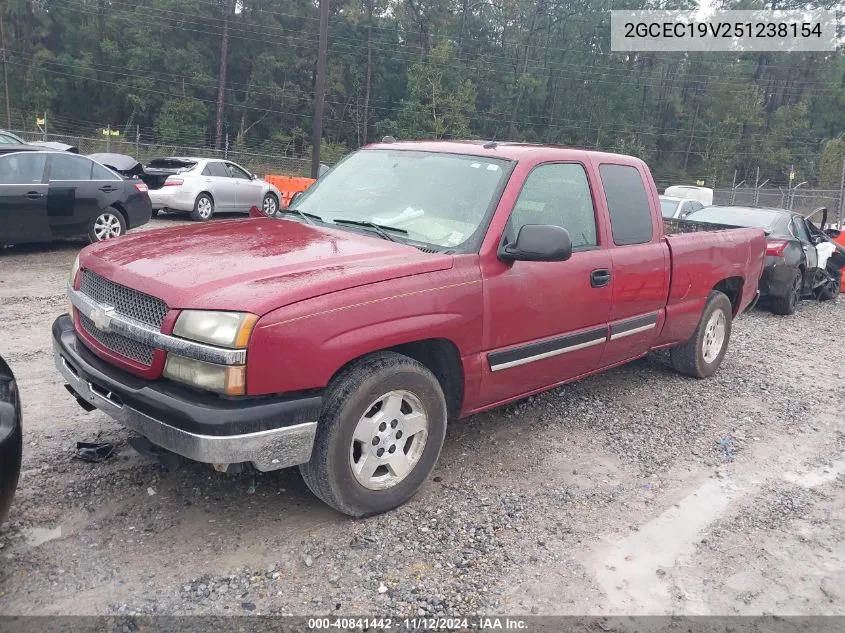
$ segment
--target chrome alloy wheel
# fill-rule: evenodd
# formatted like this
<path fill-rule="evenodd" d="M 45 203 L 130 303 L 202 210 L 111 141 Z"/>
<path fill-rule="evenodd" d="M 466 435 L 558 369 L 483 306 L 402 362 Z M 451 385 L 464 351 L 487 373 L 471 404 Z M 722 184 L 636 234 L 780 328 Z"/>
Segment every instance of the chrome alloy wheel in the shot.
<path fill-rule="evenodd" d="M 98 241 L 119 237 L 122 233 L 122 227 L 119 219 L 113 213 L 107 212 L 97 217 L 94 223 L 94 235 Z"/>
<path fill-rule="evenodd" d="M 704 360 L 709 364 L 713 362 L 721 352 L 724 345 L 726 333 L 726 319 L 723 310 L 715 310 L 711 315 L 706 324 L 702 346 L 702 352 Z"/>
<path fill-rule="evenodd" d="M 394 390 L 383 395 L 372 403 L 357 423 L 350 448 L 350 467 L 359 484 L 370 490 L 383 490 L 396 486 L 412 471 L 419 461 L 425 448 L 428 435 L 428 418 L 418 398 L 406 390 Z"/>

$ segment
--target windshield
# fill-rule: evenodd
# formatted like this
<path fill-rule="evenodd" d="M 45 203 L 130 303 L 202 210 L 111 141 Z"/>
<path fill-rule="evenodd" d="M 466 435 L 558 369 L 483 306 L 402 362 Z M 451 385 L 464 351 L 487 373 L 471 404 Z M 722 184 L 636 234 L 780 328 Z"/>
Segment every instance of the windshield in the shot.
<path fill-rule="evenodd" d="M 402 150 L 362 150 L 350 155 L 308 189 L 292 206 L 300 211 L 318 216 L 324 221 L 351 220 L 399 229 L 389 235 L 401 241 L 416 241 L 442 248 L 455 248 L 468 241 L 481 226 L 509 172 L 510 161 L 452 154 Z"/>
<path fill-rule="evenodd" d="M 729 207 L 707 207 L 687 216 L 688 220 L 745 227 L 768 229 L 775 224 L 779 213 L 761 209 L 752 209 Z"/>
<path fill-rule="evenodd" d="M 661 213 L 664 218 L 670 218 L 674 217 L 676 211 L 681 201 L 664 199 L 661 198 L 660 203 L 661 209 Z"/>

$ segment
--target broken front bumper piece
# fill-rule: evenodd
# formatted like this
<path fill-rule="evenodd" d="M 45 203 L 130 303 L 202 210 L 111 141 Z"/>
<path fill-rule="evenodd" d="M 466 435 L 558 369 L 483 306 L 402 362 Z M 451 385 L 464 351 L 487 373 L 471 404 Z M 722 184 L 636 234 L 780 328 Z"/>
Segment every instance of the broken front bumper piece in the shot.
<path fill-rule="evenodd" d="M 251 462 L 259 471 L 269 471 L 306 463 L 311 455 L 322 398 L 318 396 L 295 398 L 271 397 L 225 399 L 165 381 L 143 380 L 105 363 L 84 346 L 74 332 L 72 318 L 63 314 L 54 322 L 52 330 L 55 365 L 83 408 L 96 407 L 125 426 L 148 438 L 152 443 L 195 461 L 214 464 Z"/>

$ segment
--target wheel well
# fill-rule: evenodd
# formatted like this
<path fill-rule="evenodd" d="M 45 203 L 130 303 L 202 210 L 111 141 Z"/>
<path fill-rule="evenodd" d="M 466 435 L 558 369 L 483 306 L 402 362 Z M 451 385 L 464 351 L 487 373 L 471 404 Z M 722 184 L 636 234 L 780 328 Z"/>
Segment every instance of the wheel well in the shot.
<path fill-rule="evenodd" d="M 129 222 L 127 213 L 123 207 L 119 203 L 115 203 L 110 206 L 119 212 L 122 216 L 127 229 L 129 228 Z"/>
<path fill-rule="evenodd" d="M 214 202 L 214 196 L 208 191 L 201 191 L 201 192 L 197 194 L 197 198 L 202 195 L 206 195 L 207 196 Z"/>
<path fill-rule="evenodd" d="M 455 418 L 460 411 L 463 403 L 464 391 L 464 377 L 458 349 L 454 343 L 447 339 L 427 339 L 402 344 L 391 347 L 373 351 L 373 353 L 381 351 L 391 351 L 411 358 L 422 364 L 434 374 L 438 381 L 445 396 L 449 418 Z M 351 363 L 363 358 L 359 357 L 346 364 L 336 372 L 335 376 Z"/>
<path fill-rule="evenodd" d="M 737 313 L 740 303 L 744 281 L 742 277 L 732 277 L 722 280 L 714 286 L 713 290 L 722 292 L 727 296 L 730 301 L 733 308 L 734 316 Z"/>

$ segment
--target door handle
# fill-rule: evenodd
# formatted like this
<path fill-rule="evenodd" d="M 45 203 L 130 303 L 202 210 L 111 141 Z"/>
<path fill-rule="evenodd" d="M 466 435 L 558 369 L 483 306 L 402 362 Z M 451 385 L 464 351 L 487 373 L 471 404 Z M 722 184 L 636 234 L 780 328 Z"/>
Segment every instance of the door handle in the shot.
<path fill-rule="evenodd" d="M 106 186 L 100 187 L 99 190 L 106 193 L 111 193 L 117 191 L 118 189 L 114 187 L 107 185 Z"/>
<path fill-rule="evenodd" d="M 24 194 L 26 198 L 33 200 L 39 199 L 44 197 L 45 194 L 40 192 L 35 191 L 31 191 Z"/>
<path fill-rule="evenodd" d="M 591 287 L 596 288 L 607 286 L 610 282 L 611 278 L 611 272 L 607 269 L 595 269 L 590 274 Z"/>

